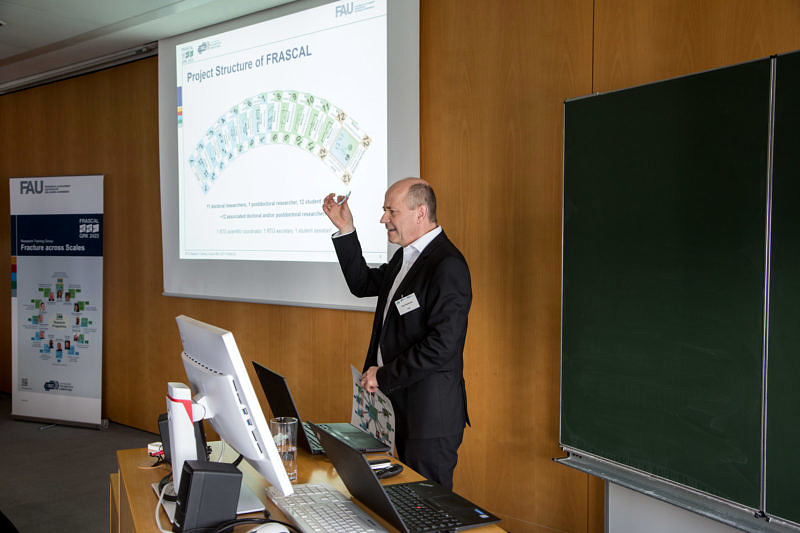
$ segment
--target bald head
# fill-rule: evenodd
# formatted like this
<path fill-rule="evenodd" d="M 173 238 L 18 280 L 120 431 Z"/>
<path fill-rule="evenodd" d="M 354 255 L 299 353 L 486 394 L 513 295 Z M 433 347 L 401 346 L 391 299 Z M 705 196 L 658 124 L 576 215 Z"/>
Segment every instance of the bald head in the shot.
<path fill-rule="evenodd" d="M 398 192 L 405 194 L 407 204 L 411 210 L 424 205 L 427 209 L 428 220 L 435 226 L 437 222 L 436 215 L 436 198 L 432 186 L 426 181 L 420 178 L 410 177 L 395 182 L 389 189 L 397 188 Z"/>

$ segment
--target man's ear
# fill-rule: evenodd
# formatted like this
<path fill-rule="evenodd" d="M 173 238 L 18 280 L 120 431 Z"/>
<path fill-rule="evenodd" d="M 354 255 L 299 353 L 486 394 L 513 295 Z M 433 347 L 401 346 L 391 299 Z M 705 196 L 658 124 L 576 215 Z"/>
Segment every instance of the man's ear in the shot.
<path fill-rule="evenodd" d="M 416 221 L 419 225 L 420 224 L 424 223 L 427 219 L 427 206 L 423 204 L 419 206 L 418 205 L 416 216 Z"/>

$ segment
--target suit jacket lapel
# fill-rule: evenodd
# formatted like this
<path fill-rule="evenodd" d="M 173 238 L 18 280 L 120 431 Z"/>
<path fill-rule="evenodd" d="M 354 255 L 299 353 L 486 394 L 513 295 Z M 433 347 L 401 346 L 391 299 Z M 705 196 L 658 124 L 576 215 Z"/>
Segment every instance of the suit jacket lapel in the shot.
<path fill-rule="evenodd" d="M 405 277 L 398 287 L 396 294 L 405 296 L 408 291 L 409 286 L 413 283 L 414 279 L 420 270 L 423 269 L 426 262 L 430 255 L 436 251 L 446 240 L 446 237 L 443 231 L 433 239 L 424 249 L 407 273 Z"/>
<path fill-rule="evenodd" d="M 406 296 L 411 293 L 410 288 L 413 284 L 418 273 L 423 269 L 428 258 L 440 246 L 445 242 L 446 238 L 443 230 L 439 235 L 432 240 L 425 248 L 408 271 L 392 296 L 392 300 L 395 301 L 402 296 Z M 384 326 L 393 318 L 397 316 L 397 310 L 392 301 L 384 322 Z"/>
<path fill-rule="evenodd" d="M 386 268 L 386 275 L 383 282 L 384 287 L 378 299 L 376 306 L 376 310 L 373 329 L 373 336 L 378 338 L 378 344 L 382 340 L 384 328 L 383 312 L 386 306 L 386 301 L 390 296 L 388 293 L 396 276 L 402 267 L 402 249 L 395 252 Z M 391 308 L 387 312 L 387 320 L 390 313 L 391 315 Z M 375 346 L 375 351 L 377 354 L 377 346 Z"/>
<path fill-rule="evenodd" d="M 397 275 L 402 267 L 403 257 L 402 249 L 398 249 L 392 257 L 386 271 L 386 276 L 384 280 L 384 290 L 388 293 Z M 384 294 L 388 299 L 389 295 Z"/>

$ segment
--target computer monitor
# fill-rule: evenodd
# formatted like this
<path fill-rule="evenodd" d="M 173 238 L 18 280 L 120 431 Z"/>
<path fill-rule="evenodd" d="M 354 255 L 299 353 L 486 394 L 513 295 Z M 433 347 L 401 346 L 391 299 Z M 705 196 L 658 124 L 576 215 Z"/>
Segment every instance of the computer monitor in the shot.
<path fill-rule="evenodd" d="M 187 377 L 194 394 L 191 404 L 205 410 L 194 417 L 207 419 L 222 439 L 244 457 L 267 481 L 286 495 L 292 494 L 293 489 L 277 450 L 233 336 L 231 332 L 182 315 L 176 318 L 183 347 L 182 358 Z M 183 468 L 173 464 L 173 479 L 176 468 Z"/>

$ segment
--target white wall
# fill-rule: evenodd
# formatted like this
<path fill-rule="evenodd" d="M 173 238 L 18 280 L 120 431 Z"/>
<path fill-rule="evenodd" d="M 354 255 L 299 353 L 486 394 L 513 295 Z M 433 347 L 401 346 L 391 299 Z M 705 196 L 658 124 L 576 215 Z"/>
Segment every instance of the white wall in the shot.
<path fill-rule="evenodd" d="M 671 533 L 680 532 L 703 533 L 738 533 L 740 530 L 634 491 L 609 482 L 607 486 L 606 495 L 607 500 L 606 507 L 606 533 Z"/>

